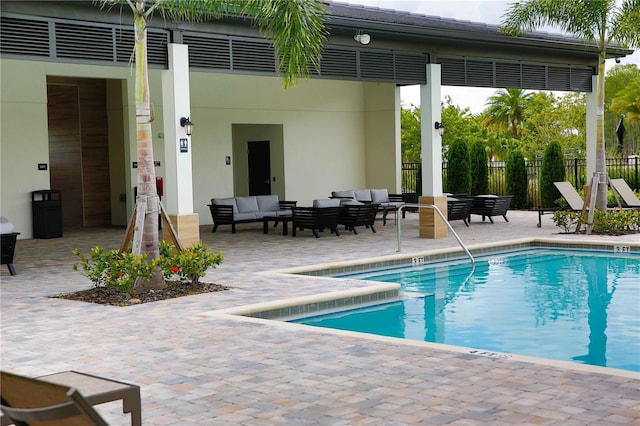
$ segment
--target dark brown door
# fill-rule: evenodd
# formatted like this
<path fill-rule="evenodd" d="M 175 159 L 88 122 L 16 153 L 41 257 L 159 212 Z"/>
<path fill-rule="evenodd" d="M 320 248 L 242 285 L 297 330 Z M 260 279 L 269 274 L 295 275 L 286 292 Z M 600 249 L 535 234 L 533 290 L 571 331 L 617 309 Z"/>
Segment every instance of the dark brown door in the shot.
<path fill-rule="evenodd" d="M 249 195 L 271 195 L 271 189 L 270 154 L 270 141 L 248 141 L 248 163 L 249 185 Z"/>
<path fill-rule="evenodd" d="M 49 143 L 50 181 L 51 189 L 61 191 L 63 228 L 81 227 L 84 225 L 83 210 L 81 142 L 80 134 L 79 91 L 77 85 L 69 84 L 50 84 L 47 86 L 48 92 L 48 121 Z"/>

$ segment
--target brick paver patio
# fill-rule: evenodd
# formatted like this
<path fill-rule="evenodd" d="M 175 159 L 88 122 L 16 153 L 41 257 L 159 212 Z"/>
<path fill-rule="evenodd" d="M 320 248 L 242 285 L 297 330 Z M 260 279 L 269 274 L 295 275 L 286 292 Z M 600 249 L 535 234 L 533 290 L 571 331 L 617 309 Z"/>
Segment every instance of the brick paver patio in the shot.
<path fill-rule="evenodd" d="M 367 425 L 441 424 L 598 425 L 640 424 L 640 376 L 636 373 L 523 358 L 501 359 L 471 355 L 455 348 L 311 328 L 301 325 L 218 314 L 215 310 L 353 288 L 360 282 L 264 273 L 272 269 L 315 264 L 334 264 L 347 260 L 397 255 L 396 228 L 392 220 L 384 228 L 380 222 L 377 235 L 363 228 L 358 236 L 343 232 L 341 237 L 326 235 L 316 240 L 308 230 L 287 238 L 278 231 L 264 235 L 260 224 L 239 225 L 235 236 L 224 225 L 213 235 L 210 225 L 201 227 L 201 239 L 215 250 L 223 250 L 225 261 L 218 269 L 209 273 L 205 280 L 232 286 L 233 290 L 128 307 L 103 306 L 46 297 L 91 286 L 88 280 L 70 267 L 76 261 L 70 250 L 76 246 L 85 251 L 96 244 L 116 249 L 125 233 L 123 229 L 88 229 L 66 232 L 63 238 L 18 241 L 15 265 L 18 275 L 11 276 L 3 265 L 1 281 L 1 369 L 34 376 L 66 370 L 76 370 L 141 385 L 144 425 Z M 492 225 L 475 218 L 468 229 L 460 220 L 452 225 L 468 245 L 530 237 L 572 240 L 615 241 L 625 245 L 640 245 L 638 234 L 620 237 L 561 235 L 545 215 L 542 228 L 536 228 L 537 213 L 512 211 L 509 224 L 498 217 Z M 455 239 L 430 240 L 417 238 L 417 215 L 409 213 L 403 223 L 403 256 L 457 245 Z M 117 402 L 96 406 L 112 425 L 127 425 L 129 420 Z"/>

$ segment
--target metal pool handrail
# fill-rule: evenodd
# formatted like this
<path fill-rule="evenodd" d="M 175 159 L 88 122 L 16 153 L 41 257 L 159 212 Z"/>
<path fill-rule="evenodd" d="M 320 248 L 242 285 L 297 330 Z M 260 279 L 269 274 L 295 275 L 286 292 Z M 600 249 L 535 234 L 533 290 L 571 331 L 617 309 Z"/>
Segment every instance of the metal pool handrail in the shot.
<path fill-rule="evenodd" d="M 432 208 L 435 210 L 440 217 L 445 223 L 467 255 L 470 259 L 473 266 L 475 266 L 475 260 L 469 251 L 438 207 L 432 204 L 419 204 L 407 203 L 399 206 L 397 213 L 399 218 L 405 207 Z M 397 220 L 397 235 L 398 247 L 397 252 L 401 252 L 401 220 Z"/>

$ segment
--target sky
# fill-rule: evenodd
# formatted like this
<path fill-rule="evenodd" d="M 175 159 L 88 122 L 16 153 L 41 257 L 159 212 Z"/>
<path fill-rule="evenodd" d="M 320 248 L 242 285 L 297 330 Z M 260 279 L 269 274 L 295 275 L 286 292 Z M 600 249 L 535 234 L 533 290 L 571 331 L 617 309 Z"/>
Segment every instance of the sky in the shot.
<path fill-rule="evenodd" d="M 468 21 L 496 25 L 501 24 L 502 16 L 514 0 L 450 0 L 446 1 L 440 0 L 334 0 L 335 2 L 357 4 L 387 9 L 391 9 L 418 14 L 437 16 L 464 21 Z M 494 94 L 497 89 L 442 86 L 442 98 L 448 95 L 452 98 L 453 104 L 463 108 L 469 107 L 471 113 L 479 113 L 484 109 L 487 98 Z M 418 86 L 401 87 L 401 101 L 403 106 L 408 107 L 412 104 L 418 106 L 420 102 L 420 92 Z M 632 55 L 621 60 L 621 64 L 634 63 L 640 67 L 640 50 Z M 607 70 L 616 64 L 611 60 L 607 62 Z M 544 31 L 559 33 L 551 29 L 545 29 Z"/>

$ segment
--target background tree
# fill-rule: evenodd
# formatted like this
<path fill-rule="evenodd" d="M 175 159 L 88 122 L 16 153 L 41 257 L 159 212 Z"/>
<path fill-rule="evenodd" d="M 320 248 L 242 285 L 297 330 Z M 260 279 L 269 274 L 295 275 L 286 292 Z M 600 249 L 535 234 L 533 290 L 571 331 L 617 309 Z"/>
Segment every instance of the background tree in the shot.
<path fill-rule="evenodd" d="M 318 66 L 326 34 L 324 25 L 325 5 L 319 0 L 296 1 L 262 0 L 170 1 L 164 0 L 99 0 L 100 7 L 109 8 L 118 4 L 129 7 L 133 13 L 135 40 L 134 46 L 136 122 L 137 134 L 137 191 L 136 206 L 146 206 L 140 250 L 150 262 L 159 257 L 159 242 L 158 223 L 159 201 L 156 191 L 151 124 L 154 118 L 151 107 L 147 60 L 147 25 L 154 12 L 158 11 L 167 19 L 182 21 L 201 21 L 230 15 L 252 19 L 260 30 L 270 39 L 278 54 L 279 70 L 282 74 L 284 88 L 292 87 L 299 77 L 309 77 L 310 71 L 309 66 Z M 157 272 L 147 284 L 147 288 L 164 286 L 161 271 Z"/>
<path fill-rule="evenodd" d="M 518 129 L 523 120 L 523 117 L 530 95 L 521 89 L 503 89 L 498 91 L 487 100 L 488 107 L 485 111 L 484 115 L 485 119 L 485 124 L 499 131 L 504 131 L 510 128 L 514 139 L 518 139 Z"/>
<path fill-rule="evenodd" d="M 486 149 L 484 143 L 481 141 L 476 141 L 472 146 L 470 154 L 471 160 L 471 195 L 480 195 L 489 193 L 488 172 L 488 158 Z"/>
<path fill-rule="evenodd" d="M 640 69 L 634 64 L 626 64 L 613 66 L 607 73 L 605 80 L 605 136 L 610 145 L 607 152 L 611 155 L 625 155 L 640 154 Z M 619 145 L 616 131 L 622 115 L 626 115 L 624 121 L 626 132 L 623 146 Z"/>
<path fill-rule="evenodd" d="M 528 179 L 525 160 L 523 155 L 520 151 L 516 150 L 510 153 L 506 165 L 506 182 L 508 193 L 513 195 L 512 205 L 515 209 L 526 207 Z"/>
<path fill-rule="evenodd" d="M 531 93 L 529 105 L 524 114 L 520 138 L 522 145 L 522 151 L 526 158 L 532 159 L 541 158 L 547 146 L 554 139 L 561 144 L 563 151 L 570 152 L 574 156 L 581 156 L 585 152 L 586 142 L 586 106 L 584 94 L 574 93 L 557 97 L 553 93 L 543 92 Z"/>
<path fill-rule="evenodd" d="M 400 114 L 401 126 L 401 152 L 403 162 L 420 162 L 421 156 L 421 120 L 420 109 L 412 105 L 409 109 L 401 108 Z"/>
<path fill-rule="evenodd" d="M 606 176 L 604 126 L 604 90 L 605 62 L 608 45 L 613 43 L 632 47 L 640 47 L 640 0 L 623 0 L 619 7 L 615 0 L 528 0 L 513 3 L 506 12 L 503 22 L 504 30 L 508 33 L 519 35 L 525 30 L 531 30 L 548 25 L 553 26 L 584 40 L 595 42 L 599 52 L 596 94 L 598 102 L 596 152 L 596 172 Z M 599 185 L 596 203 L 596 208 L 603 211 L 607 209 L 607 185 Z"/>
<path fill-rule="evenodd" d="M 458 194 L 469 194 L 471 189 L 471 170 L 469 150 L 465 141 L 459 139 L 453 141 L 448 150 L 447 155 L 447 192 Z"/>
<path fill-rule="evenodd" d="M 560 182 L 565 180 L 565 164 L 561 144 L 557 141 L 552 141 L 547 147 L 543 156 L 540 174 L 540 187 L 541 207 L 551 207 L 555 205 L 555 200 L 562 196 L 552 182 Z"/>

